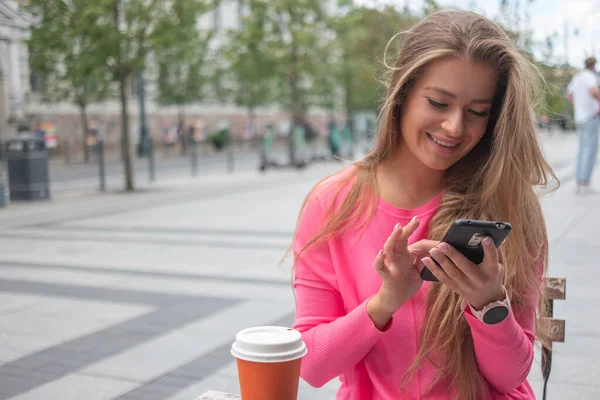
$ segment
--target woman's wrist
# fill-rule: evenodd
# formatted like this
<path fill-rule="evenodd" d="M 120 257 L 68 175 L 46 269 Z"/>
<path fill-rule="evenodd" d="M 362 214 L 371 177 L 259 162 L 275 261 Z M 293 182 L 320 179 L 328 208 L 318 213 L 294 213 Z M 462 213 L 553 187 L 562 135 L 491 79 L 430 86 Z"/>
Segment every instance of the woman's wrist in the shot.
<path fill-rule="evenodd" d="M 381 295 L 378 293 L 368 300 L 366 307 L 367 309 L 367 313 L 375 326 L 378 330 L 383 331 L 384 329 L 392 318 L 393 314 L 396 312 L 397 308 L 395 309 L 386 304 L 383 300 Z"/>
<path fill-rule="evenodd" d="M 480 300 L 473 302 L 469 302 L 472 308 L 479 311 L 489 304 L 496 301 L 503 301 L 506 297 L 506 293 L 503 285 L 498 290 L 494 290 L 490 295 Z"/>

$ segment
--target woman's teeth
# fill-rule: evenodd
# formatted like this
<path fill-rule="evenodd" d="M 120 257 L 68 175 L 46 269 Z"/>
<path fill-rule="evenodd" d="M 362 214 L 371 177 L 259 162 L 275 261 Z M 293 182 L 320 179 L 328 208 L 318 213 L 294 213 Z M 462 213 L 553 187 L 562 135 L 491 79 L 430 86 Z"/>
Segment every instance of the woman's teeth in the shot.
<path fill-rule="evenodd" d="M 445 147 L 452 148 L 458 146 L 458 144 L 451 144 L 443 142 L 437 139 L 430 135 L 431 139 L 436 143 L 440 145 Z"/>

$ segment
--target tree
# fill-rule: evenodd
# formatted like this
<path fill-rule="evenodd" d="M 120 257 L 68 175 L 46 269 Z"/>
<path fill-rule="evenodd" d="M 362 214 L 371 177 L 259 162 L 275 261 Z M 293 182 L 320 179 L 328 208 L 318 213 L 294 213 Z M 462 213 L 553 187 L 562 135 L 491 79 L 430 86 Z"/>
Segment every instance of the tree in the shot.
<path fill-rule="evenodd" d="M 542 60 L 537 61 L 536 64 L 544 79 L 544 83 L 541 102 L 537 107 L 538 114 L 555 115 L 568 113 L 570 108 L 568 103 L 564 96 L 564 92 L 566 84 L 571 78 L 570 72 L 561 65 L 557 65 L 553 62 L 555 42 L 557 38 L 556 32 L 552 35 L 546 37 L 542 44 Z"/>
<path fill-rule="evenodd" d="M 428 15 L 440 10 L 441 9 L 437 1 L 435 0 L 424 0 L 424 6 L 423 11 L 425 15 Z"/>
<path fill-rule="evenodd" d="M 268 22 L 268 3 L 260 1 L 249 1 L 248 6 L 248 16 L 242 18 L 240 29 L 228 32 L 227 44 L 222 49 L 223 58 L 227 68 L 228 74 L 235 86 L 230 94 L 236 105 L 247 108 L 252 133 L 255 131 L 256 108 L 272 103 L 274 95 L 274 85 L 275 77 L 273 73 L 277 65 L 274 56 L 270 52 L 267 27 Z M 220 82 L 222 77 L 218 77 Z"/>
<path fill-rule="evenodd" d="M 500 13 L 496 18 L 497 22 L 502 26 L 505 31 L 518 47 L 528 52 L 532 53 L 533 39 L 533 31 L 529 28 L 523 28 L 523 26 L 531 26 L 530 20 L 529 7 L 534 0 L 515 0 L 514 2 L 510 0 L 500 0 Z M 522 23 L 523 18 L 525 23 Z M 525 6 L 524 10 L 521 9 Z"/>
<path fill-rule="evenodd" d="M 328 23 L 335 35 L 335 40 L 331 41 L 327 47 L 323 49 L 325 53 L 323 59 L 328 60 L 320 65 L 322 70 L 316 83 L 317 92 L 320 96 L 320 105 L 333 111 L 337 103 L 341 103 L 345 112 L 349 128 L 354 138 L 354 111 L 357 111 L 354 102 L 354 93 L 356 86 L 361 84 L 355 80 L 357 72 L 361 67 L 369 69 L 368 65 L 361 63 L 360 56 L 356 54 L 356 45 L 366 33 L 365 27 L 362 25 L 360 9 L 356 9 L 352 0 L 338 1 L 338 12 L 330 17 Z"/>
<path fill-rule="evenodd" d="M 91 29 L 97 47 L 96 60 L 109 68 L 118 84 L 120 97 L 122 134 L 121 139 L 125 176 L 125 190 L 134 191 L 134 180 L 131 150 L 128 108 L 128 92 L 129 84 L 133 74 L 144 69 L 147 57 L 154 49 L 155 44 L 165 32 L 157 29 L 164 17 L 170 13 L 174 2 L 165 0 L 94 0 L 89 9 L 94 14 L 96 23 Z"/>
<path fill-rule="evenodd" d="M 268 59 L 272 60 L 274 67 L 272 74 L 276 84 L 274 98 L 289 111 L 292 121 L 288 144 L 291 163 L 295 163 L 295 153 L 293 135 L 294 128 L 306 124 L 306 114 L 310 101 L 311 90 L 317 74 L 317 66 L 322 62 L 320 50 L 329 39 L 326 28 L 326 22 L 320 0 L 247 0 L 250 9 L 261 10 L 255 14 L 250 13 L 244 23 L 263 29 L 261 34 L 265 40 L 264 46 L 268 49 Z"/>
<path fill-rule="evenodd" d="M 87 105 L 107 99 L 111 93 L 111 74 L 102 64 L 98 64 L 95 55 L 95 45 L 89 28 L 95 23 L 95 16 L 87 11 L 93 0 L 73 0 L 68 2 L 61 0 L 30 0 L 27 5 L 27 10 L 37 22 L 31 26 L 31 34 L 29 42 L 31 68 L 44 76 L 47 87 L 43 100 L 50 102 L 65 101 L 74 103 L 80 109 L 84 158 L 85 162 L 89 162 L 89 151 L 86 142 L 88 125 L 87 112 Z"/>
<path fill-rule="evenodd" d="M 382 9 L 360 7 L 352 9 L 338 18 L 335 26 L 337 47 L 341 50 L 342 56 L 338 59 L 340 75 L 339 82 L 344 94 L 344 104 L 347 112 L 372 111 L 377 112 L 385 95 L 385 87 L 381 84 L 382 78 L 386 71 L 383 61 L 385 47 L 392 38 L 399 33 L 405 31 L 418 22 L 419 17 L 405 11 L 401 12 L 393 6 L 387 6 Z M 394 40 L 399 46 L 402 42 L 403 36 L 399 35 Z M 388 54 L 388 62 L 394 59 L 397 54 Z M 390 50 L 398 47 L 390 45 Z"/>
<path fill-rule="evenodd" d="M 205 70 L 205 64 L 208 57 L 209 45 L 213 32 L 200 33 L 197 26 L 198 17 L 211 9 L 211 3 L 204 0 L 174 0 L 170 9 L 158 23 L 153 36 L 154 44 L 154 57 L 158 66 L 158 103 L 164 105 L 174 105 L 179 107 L 179 126 L 183 127 L 185 105 L 195 101 L 201 101 L 204 97 L 204 87 L 208 80 Z"/>

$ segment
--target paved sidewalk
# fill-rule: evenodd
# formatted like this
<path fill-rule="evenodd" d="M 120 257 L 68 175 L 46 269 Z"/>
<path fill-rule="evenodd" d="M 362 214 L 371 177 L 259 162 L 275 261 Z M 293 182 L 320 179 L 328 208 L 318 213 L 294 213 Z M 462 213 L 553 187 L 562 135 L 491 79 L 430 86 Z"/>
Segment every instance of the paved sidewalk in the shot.
<path fill-rule="evenodd" d="M 143 187 L 135 196 L 116 191 L 103 194 L 82 193 L 58 198 L 48 203 L 14 204 L 0 212 L 0 235 L 3 250 L 0 254 L 0 399 L 173 400 L 191 400 L 208 390 L 238 393 L 236 366 L 228 350 L 238 329 L 261 324 L 291 325 L 294 308 L 289 260 L 282 267 L 278 264 L 291 240 L 297 213 L 306 193 L 319 178 L 344 166 L 338 163 L 321 163 L 303 170 L 247 171 L 194 178 L 183 176 Z M 570 136 L 543 137 L 545 150 L 564 186 L 542 199 L 550 236 L 550 275 L 567 276 L 567 300 L 555 302 L 554 317 L 567 319 L 565 344 L 556 344 L 548 393 L 548 400 L 592 400 L 600 398 L 600 381 L 597 375 L 600 365 L 600 321 L 592 316 L 600 299 L 594 242 L 600 231 L 600 196 L 575 196 L 573 171 L 576 137 Z M 301 382 L 300 400 L 334 399 L 338 383 L 334 380 L 319 390 Z M 529 378 L 540 399 L 542 386 L 538 356 Z M 600 173 L 593 182 L 600 188 Z"/>

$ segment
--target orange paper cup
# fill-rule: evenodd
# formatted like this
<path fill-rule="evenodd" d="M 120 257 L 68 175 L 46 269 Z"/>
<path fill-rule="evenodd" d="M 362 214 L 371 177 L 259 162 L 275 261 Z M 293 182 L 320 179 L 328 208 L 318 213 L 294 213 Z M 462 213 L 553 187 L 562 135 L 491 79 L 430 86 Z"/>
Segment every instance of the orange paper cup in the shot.
<path fill-rule="evenodd" d="M 238 333 L 235 342 L 232 346 L 231 353 L 236 357 L 241 395 L 242 400 L 297 400 L 301 360 L 307 351 L 299 332 L 290 328 L 267 326 L 246 329 Z"/>

